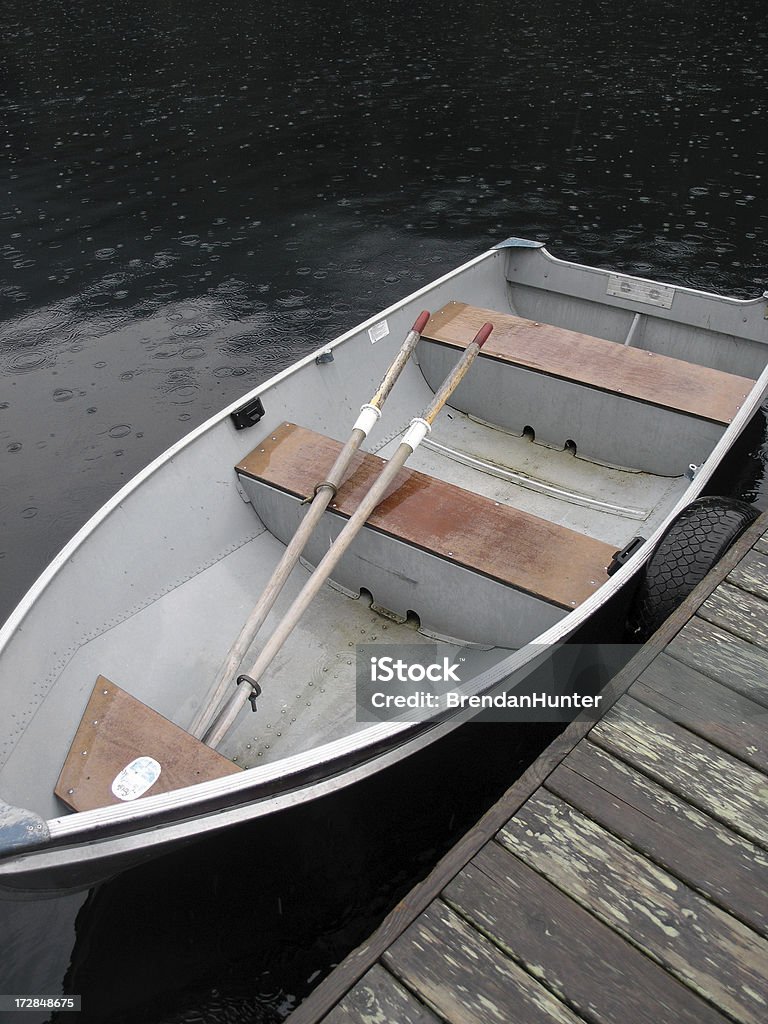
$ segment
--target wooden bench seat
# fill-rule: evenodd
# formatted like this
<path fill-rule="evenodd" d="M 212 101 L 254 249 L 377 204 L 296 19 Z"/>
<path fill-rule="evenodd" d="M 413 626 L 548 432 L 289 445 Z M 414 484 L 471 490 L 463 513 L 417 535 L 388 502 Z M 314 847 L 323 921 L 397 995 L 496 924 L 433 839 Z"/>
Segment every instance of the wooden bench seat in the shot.
<path fill-rule="evenodd" d="M 750 379 L 648 351 L 608 341 L 570 330 L 452 301 L 432 316 L 423 334 L 424 338 L 459 348 L 465 348 L 485 321 L 494 323 L 494 331 L 482 350 L 481 359 L 494 359 L 541 373 L 725 425 L 730 423 L 754 384 Z"/>
<path fill-rule="evenodd" d="M 405 467 L 397 477 L 392 490 L 370 517 L 368 527 L 568 610 L 586 600 L 607 578 L 606 571 L 615 547 Z M 342 446 L 339 442 L 291 423 L 284 423 L 236 467 L 239 474 L 300 498 L 310 497 L 333 463 Z M 349 518 L 380 471 L 384 461 L 374 454 L 358 453 L 350 473 L 331 506 L 332 511 Z"/>

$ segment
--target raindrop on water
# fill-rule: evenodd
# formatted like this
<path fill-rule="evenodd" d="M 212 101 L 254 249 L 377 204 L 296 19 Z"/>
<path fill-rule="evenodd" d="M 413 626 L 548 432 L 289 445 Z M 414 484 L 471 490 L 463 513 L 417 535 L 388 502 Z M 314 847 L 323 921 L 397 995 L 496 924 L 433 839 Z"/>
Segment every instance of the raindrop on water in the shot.
<path fill-rule="evenodd" d="M 111 427 L 108 431 L 109 436 L 115 439 L 124 437 L 131 433 L 131 426 L 126 424 L 118 424 Z"/>

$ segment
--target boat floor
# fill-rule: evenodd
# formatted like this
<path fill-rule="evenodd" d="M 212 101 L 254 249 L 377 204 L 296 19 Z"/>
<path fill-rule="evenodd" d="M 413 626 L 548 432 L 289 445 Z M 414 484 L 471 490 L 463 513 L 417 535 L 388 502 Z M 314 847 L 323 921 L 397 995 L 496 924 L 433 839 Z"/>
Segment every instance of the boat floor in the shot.
<path fill-rule="evenodd" d="M 429 435 L 408 461 L 409 467 L 427 473 L 476 493 L 621 548 L 638 533 L 649 535 L 663 519 L 690 483 L 685 477 L 668 477 L 600 464 L 567 450 L 556 449 L 517 435 L 454 410 L 443 410 Z M 400 439 L 388 437 L 372 450 L 382 457 L 390 457 Z"/>

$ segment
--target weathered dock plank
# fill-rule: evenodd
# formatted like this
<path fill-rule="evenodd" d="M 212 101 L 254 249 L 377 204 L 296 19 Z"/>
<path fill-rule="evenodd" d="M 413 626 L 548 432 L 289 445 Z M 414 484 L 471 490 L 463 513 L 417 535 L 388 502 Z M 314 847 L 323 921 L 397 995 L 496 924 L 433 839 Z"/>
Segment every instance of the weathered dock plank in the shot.
<path fill-rule="evenodd" d="M 667 653 L 676 659 L 705 674 L 768 708 L 768 650 L 741 638 L 694 615 L 667 647 Z"/>
<path fill-rule="evenodd" d="M 647 956 L 524 863 L 496 843 L 489 843 L 446 888 L 442 898 L 586 1019 L 597 1024 L 659 1024 L 659 1020 L 674 1020 L 678 1024 L 721 1024 L 726 1018 Z M 588 951 L 587 955 L 575 955 L 575 936 L 580 950 Z"/>
<path fill-rule="evenodd" d="M 764 775 L 644 705 L 626 696 L 593 729 L 590 736 L 593 741 L 751 841 L 768 849 L 768 780 Z"/>
<path fill-rule="evenodd" d="M 382 957 L 384 965 L 450 1024 L 509 1024 L 511 1006 L 516 1024 L 578 1024 L 580 1019 L 534 978 L 470 926 L 446 904 L 439 899 L 428 907 Z"/>
<path fill-rule="evenodd" d="M 395 1021 L 399 1024 L 442 1024 L 441 1020 L 402 986 L 396 979 L 379 964 L 375 964 L 360 981 L 324 1019 L 324 1024 L 379 1024 L 386 1021 Z"/>
<path fill-rule="evenodd" d="M 731 916 L 715 906 L 554 795 L 538 792 L 499 834 L 498 841 L 600 919 L 666 967 L 674 975 L 742 1024 L 764 1024 L 768 1004 L 768 987 L 765 971 L 768 960 L 768 942 Z"/>
<path fill-rule="evenodd" d="M 724 582 L 701 606 L 698 612 L 700 617 L 762 647 L 768 647 L 768 608 L 762 598 Z"/>
<path fill-rule="evenodd" d="M 710 679 L 698 671 L 662 653 L 645 671 L 628 692 L 632 697 L 763 772 L 768 771 L 768 709 Z"/>
<path fill-rule="evenodd" d="M 738 565 L 728 576 L 728 582 L 763 599 L 768 601 L 768 554 L 753 549 L 745 555 Z"/>
<path fill-rule="evenodd" d="M 628 765 L 586 740 L 547 779 L 546 788 L 726 910 L 762 935 L 768 936 L 768 853 L 738 835 Z"/>

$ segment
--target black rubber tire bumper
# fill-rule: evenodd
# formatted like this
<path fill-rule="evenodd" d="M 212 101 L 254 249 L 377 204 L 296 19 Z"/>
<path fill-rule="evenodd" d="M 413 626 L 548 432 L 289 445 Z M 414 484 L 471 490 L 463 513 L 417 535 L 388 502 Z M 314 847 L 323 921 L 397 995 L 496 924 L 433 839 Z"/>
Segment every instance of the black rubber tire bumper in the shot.
<path fill-rule="evenodd" d="M 758 517 L 759 510 L 739 500 L 726 497 L 702 497 L 695 500 L 678 515 L 663 534 L 646 566 L 627 618 L 628 640 L 644 643 L 705 577 L 734 542 Z"/>

